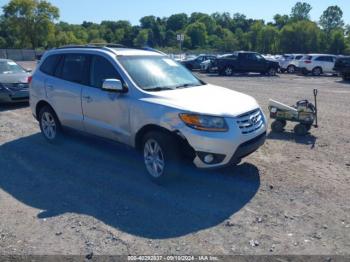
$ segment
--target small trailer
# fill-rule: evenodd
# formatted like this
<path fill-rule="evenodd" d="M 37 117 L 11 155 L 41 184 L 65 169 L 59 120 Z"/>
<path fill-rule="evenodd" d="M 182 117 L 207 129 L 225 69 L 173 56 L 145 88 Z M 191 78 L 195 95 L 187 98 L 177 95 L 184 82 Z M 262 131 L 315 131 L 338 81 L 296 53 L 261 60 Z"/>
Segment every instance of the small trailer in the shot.
<path fill-rule="evenodd" d="M 271 128 L 273 132 L 283 132 L 286 125 L 287 121 L 299 123 L 295 126 L 294 131 L 295 133 L 302 136 L 307 134 L 312 127 L 318 128 L 317 109 L 317 101 L 318 89 L 313 89 L 315 105 L 311 103 L 307 100 L 303 100 L 299 101 L 293 106 L 289 106 L 274 100 L 270 99 L 269 104 L 270 118 L 276 120 L 271 124 Z"/>

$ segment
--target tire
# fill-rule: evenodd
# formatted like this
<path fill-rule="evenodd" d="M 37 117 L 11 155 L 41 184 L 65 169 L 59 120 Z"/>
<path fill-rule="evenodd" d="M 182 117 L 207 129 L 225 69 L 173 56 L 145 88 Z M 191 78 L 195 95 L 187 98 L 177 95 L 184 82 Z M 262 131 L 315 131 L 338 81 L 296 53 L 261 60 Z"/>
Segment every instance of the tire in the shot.
<path fill-rule="evenodd" d="M 313 69 L 312 72 L 313 76 L 320 76 L 322 73 L 322 68 L 318 67 L 317 67 Z"/>
<path fill-rule="evenodd" d="M 284 120 L 274 120 L 276 121 L 272 122 L 271 127 L 272 131 L 276 133 L 280 133 L 284 131 L 284 127 L 286 126 L 286 121 Z"/>
<path fill-rule="evenodd" d="M 224 71 L 224 75 L 227 76 L 232 76 L 233 74 L 233 68 L 229 66 L 228 66 L 226 67 L 225 67 Z"/>
<path fill-rule="evenodd" d="M 308 126 L 307 126 L 303 124 L 297 124 L 294 128 L 295 135 L 296 134 L 300 136 L 304 136 L 308 133 L 309 129 L 308 131 Z"/>
<path fill-rule="evenodd" d="M 342 79 L 345 81 L 350 81 L 350 75 L 344 75 L 346 74 L 342 75 Z"/>
<path fill-rule="evenodd" d="M 277 74 L 277 69 L 272 67 L 268 69 L 267 74 L 267 75 L 272 76 L 276 76 Z"/>
<path fill-rule="evenodd" d="M 290 74 L 294 74 L 296 71 L 296 67 L 293 65 L 289 65 L 287 68 L 287 72 Z"/>
<path fill-rule="evenodd" d="M 180 166 L 180 156 L 178 146 L 175 140 L 169 135 L 165 133 L 157 131 L 146 133 L 143 139 L 142 148 L 143 157 L 145 168 L 149 178 L 156 184 L 162 184 L 168 181 L 173 178 L 179 174 Z"/>
<path fill-rule="evenodd" d="M 62 135 L 62 130 L 61 125 L 55 113 L 52 108 L 48 106 L 44 106 L 39 112 L 39 119 L 38 117 L 40 129 L 42 134 L 47 141 L 54 144 L 60 142 L 63 134 Z"/>

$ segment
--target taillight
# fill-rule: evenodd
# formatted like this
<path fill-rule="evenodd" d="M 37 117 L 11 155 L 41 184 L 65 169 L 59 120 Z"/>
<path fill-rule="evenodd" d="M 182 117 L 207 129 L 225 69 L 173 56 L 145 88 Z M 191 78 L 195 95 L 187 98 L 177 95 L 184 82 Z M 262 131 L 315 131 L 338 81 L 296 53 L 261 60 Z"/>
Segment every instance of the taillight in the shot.
<path fill-rule="evenodd" d="M 29 76 L 27 80 L 28 84 L 31 84 L 32 80 L 32 76 Z"/>
<path fill-rule="evenodd" d="M 311 61 L 309 60 L 304 61 L 305 64 L 311 64 Z"/>

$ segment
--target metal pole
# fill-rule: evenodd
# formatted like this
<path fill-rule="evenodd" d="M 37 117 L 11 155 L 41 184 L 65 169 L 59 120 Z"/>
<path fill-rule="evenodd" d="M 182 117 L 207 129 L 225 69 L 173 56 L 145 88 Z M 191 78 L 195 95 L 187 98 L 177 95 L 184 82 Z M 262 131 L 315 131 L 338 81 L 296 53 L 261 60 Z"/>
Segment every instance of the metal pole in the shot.
<path fill-rule="evenodd" d="M 318 115 L 317 100 L 318 90 L 316 89 L 313 90 L 314 96 L 315 105 L 316 115 L 316 123 L 315 128 L 318 128 Z"/>

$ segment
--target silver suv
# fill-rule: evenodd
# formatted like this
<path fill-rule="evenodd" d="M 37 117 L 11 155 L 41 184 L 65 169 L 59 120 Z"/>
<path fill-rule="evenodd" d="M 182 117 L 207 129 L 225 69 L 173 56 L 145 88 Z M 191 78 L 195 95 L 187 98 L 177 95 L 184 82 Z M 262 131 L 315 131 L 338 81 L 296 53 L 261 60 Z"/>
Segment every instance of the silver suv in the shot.
<path fill-rule="evenodd" d="M 142 152 L 146 171 L 154 181 L 161 182 L 178 172 L 181 165 L 179 163 L 184 157 L 189 158 L 198 168 L 215 168 L 239 163 L 241 159 L 255 151 L 264 143 L 266 136 L 266 119 L 255 99 L 249 96 L 221 87 L 205 83 L 195 76 L 183 66 L 162 53 L 154 50 L 143 50 L 109 46 L 71 46 L 51 50 L 45 54 L 33 76 L 30 86 L 30 103 L 33 114 L 39 122 L 43 136 L 50 142 L 56 142 L 62 137 L 62 127 L 67 127 L 123 143 L 138 149 Z"/>

